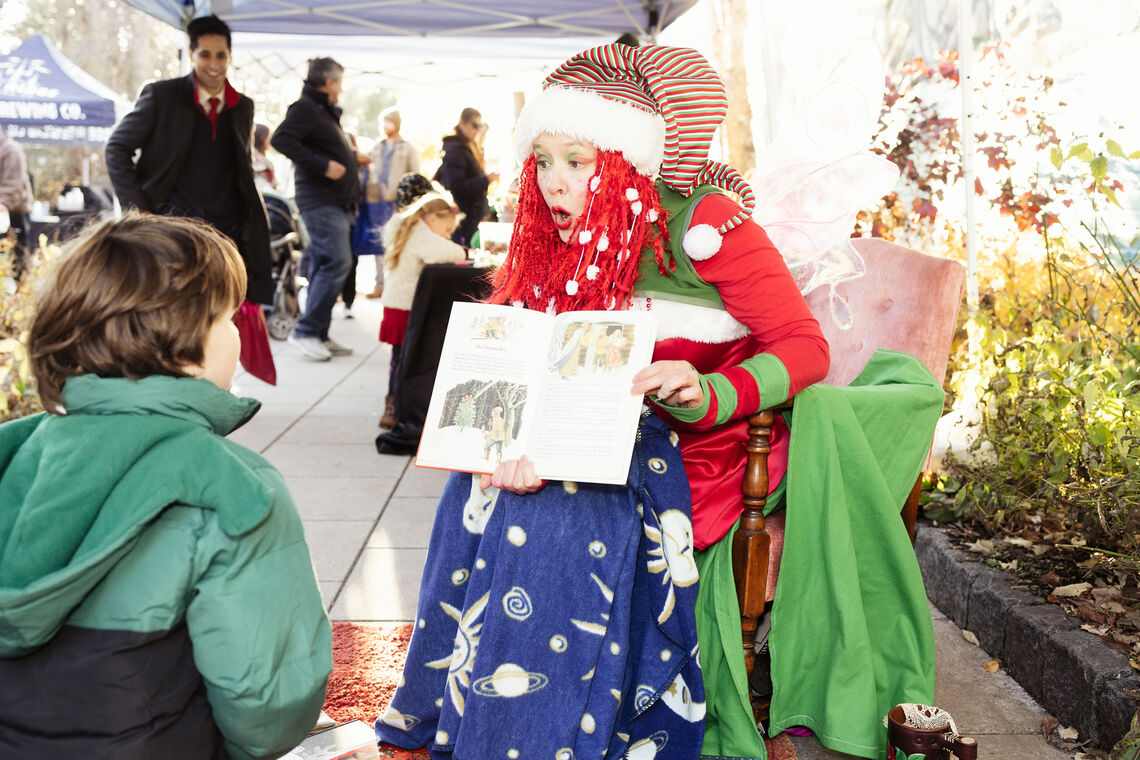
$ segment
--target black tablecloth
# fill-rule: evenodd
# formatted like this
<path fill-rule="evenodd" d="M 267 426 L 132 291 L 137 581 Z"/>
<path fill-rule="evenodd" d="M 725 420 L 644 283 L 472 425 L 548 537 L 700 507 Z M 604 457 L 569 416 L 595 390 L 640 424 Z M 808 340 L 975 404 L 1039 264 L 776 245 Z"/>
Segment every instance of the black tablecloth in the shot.
<path fill-rule="evenodd" d="M 47 236 L 48 243 L 63 243 L 80 231 L 90 221 L 98 220 L 100 211 L 87 211 L 85 212 L 54 212 L 59 221 L 30 220 L 31 236 L 33 243 L 38 246 L 39 235 L 43 234 Z"/>
<path fill-rule="evenodd" d="M 396 396 L 398 423 L 391 431 L 381 434 L 376 440 L 377 451 L 386 454 L 414 454 L 418 447 L 430 400 L 441 351 L 453 302 L 483 299 L 491 292 L 487 277 L 489 269 L 462 265 L 443 264 L 425 266 L 417 284 L 401 354 Z"/>

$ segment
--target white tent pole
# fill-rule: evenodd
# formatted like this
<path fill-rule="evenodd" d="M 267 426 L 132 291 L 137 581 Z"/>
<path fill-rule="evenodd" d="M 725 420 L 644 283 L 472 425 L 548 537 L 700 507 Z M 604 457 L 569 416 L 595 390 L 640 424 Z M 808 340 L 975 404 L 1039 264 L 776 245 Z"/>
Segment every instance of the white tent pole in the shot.
<path fill-rule="evenodd" d="M 973 125 L 973 101 L 975 57 L 973 39 L 973 28 L 972 0 L 958 0 L 959 52 L 959 83 L 962 93 L 962 114 L 960 122 L 960 133 L 965 201 L 965 234 L 967 265 L 966 297 L 970 317 L 975 316 L 979 299 L 977 275 L 977 243 L 975 209 L 975 172 L 976 144 Z"/>

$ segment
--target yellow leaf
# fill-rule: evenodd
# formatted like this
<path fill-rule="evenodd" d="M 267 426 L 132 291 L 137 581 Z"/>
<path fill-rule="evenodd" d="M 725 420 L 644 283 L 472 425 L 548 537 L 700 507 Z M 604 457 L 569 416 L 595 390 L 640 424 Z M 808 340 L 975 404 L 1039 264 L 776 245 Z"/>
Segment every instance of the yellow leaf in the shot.
<path fill-rule="evenodd" d="M 980 646 L 980 643 L 976 636 L 973 632 L 967 630 L 963 630 L 962 635 L 963 639 L 969 643 L 975 646 Z"/>
<path fill-rule="evenodd" d="M 1091 162 L 1095 156 L 1089 147 L 1087 143 L 1079 143 L 1071 148 L 1068 157 L 1076 157 L 1085 162 Z"/>
<path fill-rule="evenodd" d="M 1107 159 L 1104 155 L 1099 155 L 1090 161 L 1090 170 L 1094 178 L 1099 181 L 1105 178 L 1107 171 Z"/>
<path fill-rule="evenodd" d="M 1116 206 L 1121 207 L 1120 203 L 1113 188 L 1106 186 L 1102 184 L 1098 184 L 1098 187 L 1106 198 L 1108 200 Z"/>
<path fill-rule="evenodd" d="M 1115 141 L 1110 139 L 1106 141 L 1106 147 L 1110 155 L 1124 159 L 1125 155 L 1120 145 Z"/>
<path fill-rule="evenodd" d="M 994 659 L 984 664 L 984 669 L 988 672 L 993 673 L 997 672 L 1000 668 L 1000 659 Z"/>
<path fill-rule="evenodd" d="M 1055 168 L 1060 169 L 1064 160 L 1064 155 L 1060 148 L 1054 146 L 1050 152 L 1050 157 Z"/>

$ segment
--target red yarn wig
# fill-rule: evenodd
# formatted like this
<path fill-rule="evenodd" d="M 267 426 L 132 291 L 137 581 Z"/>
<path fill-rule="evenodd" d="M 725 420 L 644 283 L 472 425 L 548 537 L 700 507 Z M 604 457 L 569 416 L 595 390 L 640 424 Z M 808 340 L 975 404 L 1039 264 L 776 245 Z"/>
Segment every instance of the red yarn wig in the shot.
<path fill-rule="evenodd" d="M 528 157 L 520 177 L 519 198 L 508 257 L 493 277 L 494 290 L 489 300 L 494 303 L 518 303 L 532 309 L 554 311 L 627 309 L 644 255 L 651 254 L 662 274 L 675 268 L 671 256 L 666 262 L 668 235 L 659 196 L 651 179 L 639 173 L 619 152 L 599 150 L 597 157 L 598 171 L 590 181 L 585 213 L 578 218 L 567 243 L 562 243 L 548 207 L 538 188 L 535 157 Z"/>

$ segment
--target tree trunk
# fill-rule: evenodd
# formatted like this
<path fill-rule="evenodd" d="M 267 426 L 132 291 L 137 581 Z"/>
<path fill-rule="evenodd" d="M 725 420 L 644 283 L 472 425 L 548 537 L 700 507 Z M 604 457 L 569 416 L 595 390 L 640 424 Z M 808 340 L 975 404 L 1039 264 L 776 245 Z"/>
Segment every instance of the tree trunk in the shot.
<path fill-rule="evenodd" d="M 748 3 L 737 0 L 709 0 L 714 24 L 716 67 L 725 83 L 728 99 L 728 108 L 725 121 L 720 130 L 721 146 L 725 161 L 743 174 L 751 172 L 756 167 L 756 154 L 752 131 L 752 112 L 748 94 L 748 82 L 745 51 L 746 37 L 748 33 Z"/>

